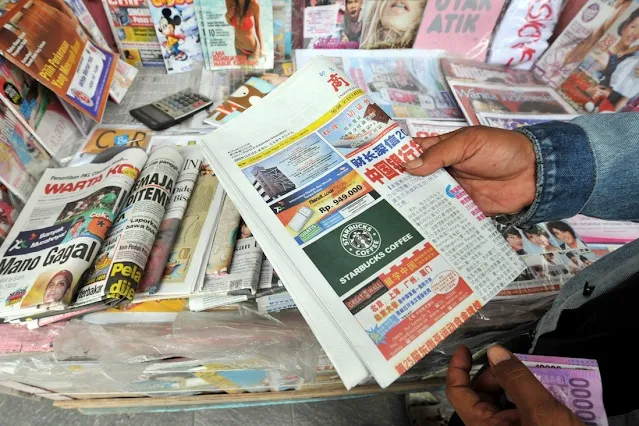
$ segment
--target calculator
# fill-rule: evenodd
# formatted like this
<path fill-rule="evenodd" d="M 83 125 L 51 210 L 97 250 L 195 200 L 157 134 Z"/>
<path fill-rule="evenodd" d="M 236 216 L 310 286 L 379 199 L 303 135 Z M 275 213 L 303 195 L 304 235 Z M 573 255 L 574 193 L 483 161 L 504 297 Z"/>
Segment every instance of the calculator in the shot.
<path fill-rule="evenodd" d="M 131 110 L 130 114 L 135 118 L 153 130 L 163 130 L 173 126 L 183 121 L 196 113 L 212 104 L 212 100 L 204 96 L 187 89 L 176 93 L 170 96 L 150 104 Z"/>

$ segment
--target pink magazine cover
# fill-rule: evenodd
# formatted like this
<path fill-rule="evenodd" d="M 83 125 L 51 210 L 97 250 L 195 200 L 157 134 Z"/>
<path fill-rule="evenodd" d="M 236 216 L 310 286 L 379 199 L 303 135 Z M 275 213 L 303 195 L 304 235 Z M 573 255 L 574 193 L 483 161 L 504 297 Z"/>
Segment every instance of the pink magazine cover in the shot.
<path fill-rule="evenodd" d="M 506 0 L 485 0 L 476 2 L 472 1 L 432 0 L 427 3 L 422 22 L 413 47 L 417 49 L 442 49 L 453 55 L 459 55 L 466 58 L 485 61 L 493 32 Z"/>

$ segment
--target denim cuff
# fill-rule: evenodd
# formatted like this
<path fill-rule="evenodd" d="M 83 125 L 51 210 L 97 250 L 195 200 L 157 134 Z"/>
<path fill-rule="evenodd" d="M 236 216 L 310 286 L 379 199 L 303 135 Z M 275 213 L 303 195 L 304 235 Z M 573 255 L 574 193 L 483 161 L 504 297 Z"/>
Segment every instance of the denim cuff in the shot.
<path fill-rule="evenodd" d="M 537 162 L 537 185 L 535 198 L 531 206 L 524 211 L 519 213 L 498 218 L 499 222 L 520 226 L 524 226 L 559 219 L 571 217 L 579 213 L 587 203 L 593 193 L 596 181 L 595 170 L 595 157 L 589 140 L 584 130 L 579 126 L 572 123 L 560 122 L 550 122 L 531 126 L 525 126 L 517 130 L 529 138 L 533 144 Z"/>

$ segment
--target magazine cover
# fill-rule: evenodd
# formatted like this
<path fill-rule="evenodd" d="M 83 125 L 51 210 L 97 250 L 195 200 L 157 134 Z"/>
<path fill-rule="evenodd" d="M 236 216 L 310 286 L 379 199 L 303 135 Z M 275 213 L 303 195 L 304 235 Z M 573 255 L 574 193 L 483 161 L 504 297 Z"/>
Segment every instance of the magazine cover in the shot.
<path fill-rule="evenodd" d="M 627 244 L 639 238 L 639 224 L 633 222 L 609 221 L 581 215 L 577 215 L 567 220 L 568 222 L 582 238 L 585 243 L 592 244 Z"/>
<path fill-rule="evenodd" d="M 413 44 L 422 20 L 424 9 L 426 5 L 426 0 L 405 0 L 401 1 L 391 0 L 366 0 L 364 10 L 362 34 L 360 42 L 361 49 L 389 49 L 412 48 Z"/>
<path fill-rule="evenodd" d="M 204 123 L 217 127 L 221 126 L 228 122 L 260 100 L 277 87 L 261 78 L 255 77 L 251 77 L 223 102 L 208 113 Z"/>
<path fill-rule="evenodd" d="M 513 130 L 523 126 L 528 126 L 543 123 L 550 121 L 569 121 L 578 116 L 577 114 L 562 114 L 534 115 L 507 113 L 495 112 L 477 112 L 477 116 L 480 124 L 491 127 Z"/>
<path fill-rule="evenodd" d="M 203 14 L 206 48 L 210 56 L 212 69 L 252 68 L 259 69 L 273 69 L 274 61 L 273 30 L 273 9 L 271 0 L 258 1 L 254 0 L 211 0 L 200 2 Z"/>
<path fill-rule="evenodd" d="M 627 104 L 636 102 L 639 95 L 639 52 L 639 0 L 634 0 L 630 6 L 622 13 L 590 52 L 585 57 L 578 67 L 561 85 L 559 90 L 563 97 L 576 109 L 580 112 L 612 112 L 622 110 Z"/>
<path fill-rule="evenodd" d="M 7 10 L 5 1 L 0 7 L 5 12 L 0 19 L 0 48 L 3 52 L 4 57 L 22 69 L 31 76 L 95 121 L 100 121 L 104 111 L 117 60 L 116 55 L 109 50 L 102 49 L 87 38 L 72 9 L 65 2 L 51 3 L 44 0 L 20 0 Z"/>
<path fill-rule="evenodd" d="M 24 203 L 16 196 L 4 185 L 0 184 L 0 246 L 3 243 L 21 211 L 23 207 Z"/>
<path fill-rule="evenodd" d="M 552 89 L 547 87 L 516 87 L 503 85 L 460 82 L 450 79 L 449 84 L 468 122 L 475 126 L 481 124 L 477 114 L 497 112 L 528 114 L 532 116 L 547 114 L 575 114 L 574 110 Z"/>
<path fill-rule="evenodd" d="M 575 70 L 588 52 L 611 26 L 619 15 L 630 5 L 633 1 L 603 0 L 588 0 L 541 57 L 534 65 L 533 72 L 538 78 L 556 88 Z"/>
<path fill-rule="evenodd" d="M 447 1 L 429 1 L 426 6 L 423 19 L 413 47 L 417 49 L 445 49 L 449 54 L 479 61 L 485 60 L 495 26 L 504 6 L 505 0 L 490 0 L 475 2 Z"/>
<path fill-rule="evenodd" d="M 274 61 L 280 61 L 288 60 L 291 58 L 292 48 L 292 0 L 273 0 L 273 28 L 274 50 Z"/>
<path fill-rule="evenodd" d="M 160 43 L 166 69 L 168 74 L 186 72 L 200 67 L 203 59 L 195 7 L 192 3 L 177 4 L 173 7 L 168 7 L 164 0 L 148 0 L 148 5 L 158 39 Z"/>
<path fill-rule="evenodd" d="M 355 49 L 359 48 L 363 25 L 364 6 L 365 0 L 307 0 L 304 12 L 304 47 L 310 49 Z"/>
<path fill-rule="evenodd" d="M 121 151 L 127 147 L 136 147 L 146 149 L 149 143 L 151 135 L 151 131 L 147 127 L 121 125 L 117 126 L 101 125 L 94 129 L 88 137 L 82 149 L 75 155 L 71 161 L 70 166 L 74 166 L 96 162 L 103 162 L 105 157 L 109 156 Z"/>
<path fill-rule="evenodd" d="M 496 223 L 498 229 L 511 248 L 519 255 L 526 265 L 526 269 L 507 287 L 498 294 L 496 299 L 506 299 L 514 297 L 529 296 L 539 297 L 558 293 L 562 285 L 576 274 L 590 265 L 601 257 L 589 249 L 581 237 L 567 221 L 553 221 L 545 223 L 538 224 L 526 229 L 522 229 L 512 226 L 506 226 Z"/>
<path fill-rule="evenodd" d="M 439 64 L 442 51 L 394 50 L 376 51 L 342 50 L 321 51 L 321 50 L 296 50 L 296 66 L 298 70 L 312 58 L 318 56 L 327 56 L 337 66 L 345 71 L 368 95 L 387 114 L 393 118 L 426 118 L 442 120 L 462 120 L 463 116 L 446 83 Z"/>
<path fill-rule="evenodd" d="M 115 40 L 122 59 L 131 65 L 138 67 L 153 66 L 164 66 L 162 53 L 154 27 L 146 0 L 102 0 L 103 5 Z"/>
<path fill-rule="evenodd" d="M 468 125 L 462 122 L 433 121 L 413 119 L 408 119 L 406 123 L 409 133 L 411 137 L 423 138 L 437 136 L 452 132 Z"/>
<path fill-rule="evenodd" d="M 464 81 L 472 83 L 494 83 L 506 85 L 514 85 L 519 86 L 523 85 L 540 86 L 540 83 L 535 78 L 530 71 L 517 70 L 499 65 L 493 65 L 469 60 L 459 59 L 441 58 L 441 65 L 442 71 L 446 77 L 459 81 Z"/>

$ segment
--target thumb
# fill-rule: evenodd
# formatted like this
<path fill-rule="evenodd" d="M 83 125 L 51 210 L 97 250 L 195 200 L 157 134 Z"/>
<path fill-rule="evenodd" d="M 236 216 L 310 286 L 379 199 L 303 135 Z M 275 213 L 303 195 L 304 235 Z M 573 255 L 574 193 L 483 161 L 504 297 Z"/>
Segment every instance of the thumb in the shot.
<path fill-rule="evenodd" d="M 548 392 L 527 367 L 510 352 L 501 346 L 494 346 L 488 349 L 488 358 L 495 379 L 504 390 L 509 398 L 517 407 L 523 418 L 533 420 L 530 424 L 561 425 L 581 424 L 572 413 Z M 564 423 L 549 421 L 551 419 L 563 419 Z"/>
<path fill-rule="evenodd" d="M 421 143 L 424 150 L 421 156 L 404 164 L 406 171 L 415 175 L 426 176 L 431 174 L 444 167 L 447 167 L 463 161 L 467 156 L 468 137 L 463 130 L 462 132 L 454 132 L 447 137 L 439 139 L 433 138 L 429 138 L 424 141 L 434 140 L 437 143 Z"/>

